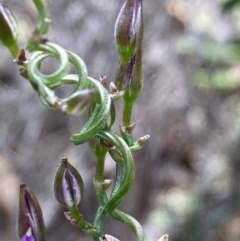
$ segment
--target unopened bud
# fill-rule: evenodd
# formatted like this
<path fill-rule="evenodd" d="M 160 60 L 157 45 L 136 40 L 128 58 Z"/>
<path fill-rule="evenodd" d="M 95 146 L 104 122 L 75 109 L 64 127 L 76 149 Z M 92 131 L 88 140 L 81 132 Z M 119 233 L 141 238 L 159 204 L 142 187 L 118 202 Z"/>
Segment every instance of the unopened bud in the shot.
<path fill-rule="evenodd" d="M 23 49 L 21 49 L 17 57 L 14 61 L 15 62 L 20 65 L 24 65 L 27 61 L 26 55 L 25 54 L 25 50 Z"/>
<path fill-rule="evenodd" d="M 107 79 L 107 76 L 101 76 L 99 79 L 100 82 L 106 89 L 108 81 Z"/>
<path fill-rule="evenodd" d="M 72 215 L 71 212 L 64 212 L 64 215 L 68 221 L 71 221 L 69 222 L 73 225 L 76 225 L 77 223 L 77 222 Z"/>
<path fill-rule="evenodd" d="M 113 82 L 110 82 L 109 88 L 109 92 L 112 94 L 118 92 L 118 90 L 116 86 Z"/>
<path fill-rule="evenodd" d="M 146 135 L 142 137 L 137 140 L 130 148 L 132 151 L 136 151 L 141 149 L 145 143 L 149 140 L 150 136 L 151 135 Z"/>
<path fill-rule="evenodd" d="M 134 122 L 129 125 L 125 127 L 125 131 L 129 134 L 133 134 L 132 133 L 136 125 L 136 123 Z"/>
<path fill-rule="evenodd" d="M 135 55 L 130 61 L 126 63 L 121 63 L 120 61 L 116 76 L 115 83 L 119 91 L 124 91 L 124 99 L 127 101 L 134 102 L 136 99 L 140 94 L 142 90 L 143 85 L 142 74 L 142 47 L 140 46 Z"/>
<path fill-rule="evenodd" d="M 112 180 L 110 179 L 106 179 L 101 183 L 103 190 L 107 190 L 111 185 L 112 184 Z"/>
<path fill-rule="evenodd" d="M 130 62 L 128 66 L 124 80 L 124 87 L 125 93 L 124 98 L 127 99 L 135 100 L 141 93 L 143 85 L 142 74 L 142 51 L 140 48 L 137 53 Z"/>
<path fill-rule="evenodd" d="M 123 138 L 130 147 L 133 146 L 134 142 L 132 134 L 132 132 L 135 126 L 135 123 L 134 123 L 132 124 L 131 124 L 127 126 L 120 126 L 120 131 Z"/>
<path fill-rule="evenodd" d="M 37 48 L 39 44 L 44 44 L 49 41 L 45 38 L 43 38 L 40 32 L 39 28 L 35 28 L 29 41 L 28 42 L 27 46 L 26 48 L 30 51 L 32 51 Z"/>
<path fill-rule="evenodd" d="M 4 5 L 0 3 L 0 41 L 11 51 L 14 56 L 17 56 L 18 52 L 17 43 L 16 45 L 18 34 L 18 28 L 17 23 L 13 15 L 9 9 Z"/>
<path fill-rule="evenodd" d="M 169 235 L 167 234 L 165 234 L 159 238 L 158 241 L 168 241 L 169 239 Z"/>
<path fill-rule="evenodd" d="M 115 26 L 115 37 L 116 45 L 121 61 L 125 62 L 130 60 L 135 54 L 135 53 L 138 48 L 138 46 L 142 40 L 143 28 L 142 5 L 142 0 L 126 0 L 121 9 L 117 18 Z"/>
<path fill-rule="evenodd" d="M 70 164 L 66 158 L 63 158 L 56 172 L 54 182 L 54 193 L 56 200 L 62 204 L 67 206 L 69 208 L 76 206 L 80 203 L 83 193 L 83 181 L 81 176 L 77 170 Z"/>
<path fill-rule="evenodd" d="M 23 184 L 20 187 L 19 202 L 19 206 L 18 227 L 18 235 L 21 240 L 22 241 L 45 241 L 46 239 L 45 225 L 44 224 L 41 208 L 36 197 L 32 191 L 27 185 Z"/>
<path fill-rule="evenodd" d="M 148 134 L 140 138 L 139 139 L 137 142 L 140 146 L 143 146 L 146 142 L 147 141 L 150 139 L 150 134 L 149 136 Z"/>
<path fill-rule="evenodd" d="M 121 241 L 113 236 L 106 234 L 105 234 L 98 239 L 101 241 Z"/>

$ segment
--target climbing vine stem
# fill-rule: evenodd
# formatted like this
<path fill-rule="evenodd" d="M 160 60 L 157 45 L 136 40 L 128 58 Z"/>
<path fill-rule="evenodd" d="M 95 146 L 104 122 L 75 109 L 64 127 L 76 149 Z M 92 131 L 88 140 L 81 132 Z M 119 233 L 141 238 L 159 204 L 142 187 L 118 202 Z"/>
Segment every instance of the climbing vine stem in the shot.
<path fill-rule="evenodd" d="M 79 210 L 79 206 L 84 192 L 84 182 L 79 172 L 68 161 L 66 157 L 62 159 L 54 177 L 54 194 L 57 200 L 66 207 L 65 217 L 73 224 L 91 236 L 97 241 L 102 237 L 105 217 L 109 216 L 125 224 L 135 233 L 138 241 L 145 241 L 146 237 L 139 222 L 129 215 L 119 210 L 118 206 L 125 197 L 132 186 L 135 178 L 135 165 L 132 152 L 141 148 L 147 139 L 146 135 L 138 141 L 134 141 L 132 134 L 135 124 L 131 123 L 132 111 L 135 101 L 142 91 L 142 41 L 143 31 L 142 8 L 142 0 L 126 0 L 117 18 L 114 32 L 117 51 L 119 58 L 119 65 L 116 76 L 115 83 L 108 84 L 106 77 L 102 77 L 98 80 L 89 76 L 87 68 L 81 57 L 70 51 L 46 39 L 44 35 L 48 32 L 50 20 L 48 11 L 43 0 L 32 0 L 38 13 L 38 24 L 24 49 L 19 50 L 17 46 L 17 32 L 15 26 L 17 26 L 10 15 L 1 22 L 7 34 L 7 40 L 0 28 L 0 37 L 15 57 L 15 61 L 20 67 L 20 74 L 30 83 L 44 105 L 61 111 L 66 114 L 78 116 L 88 111 L 88 119 L 81 129 L 69 137 L 76 146 L 87 142 L 96 158 L 96 172 L 94 183 L 97 199 L 99 205 L 92 223 L 86 220 Z M 26 214 L 21 210 L 19 221 L 20 232 L 19 237 L 22 241 L 32 236 L 34 241 L 43 241 L 38 238 L 43 231 L 42 220 L 38 221 L 42 225 L 38 227 L 34 220 L 29 220 L 31 215 Z M 113 133 L 112 127 L 115 123 L 115 116 L 120 113 L 115 109 L 115 100 L 123 99 L 122 123 L 119 134 Z M 113 180 L 105 179 L 105 161 L 108 153 L 115 163 L 115 175 Z M 43 62 L 52 57 L 58 64 L 57 69 L 48 75 L 43 73 Z M 73 85 L 73 91 L 64 98 L 57 95 L 57 88 Z M 28 205 L 38 205 L 34 197 Z M 28 220 L 22 224 L 21 218 L 24 214 Z M 2 15 L 6 9 L 0 8 Z M 19 201 L 25 205 L 25 199 Z"/>

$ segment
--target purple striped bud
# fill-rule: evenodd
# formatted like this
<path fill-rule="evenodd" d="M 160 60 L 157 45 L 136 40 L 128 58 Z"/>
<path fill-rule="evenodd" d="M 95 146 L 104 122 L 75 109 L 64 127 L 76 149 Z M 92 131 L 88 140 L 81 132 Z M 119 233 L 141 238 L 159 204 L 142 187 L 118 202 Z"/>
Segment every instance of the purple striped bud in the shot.
<path fill-rule="evenodd" d="M 121 9 L 117 18 L 115 26 L 115 39 L 117 48 L 121 61 L 125 62 L 130 60 L 134 56 L 139 45 L 141 44 L 143 32 L 143 27 L 142 4 L 142 0 L 126 0 Z"/>
<path fill-rule="evenodd" d="M 23 184 L 20 187 L 19 202 L 19 206 L 18 227 L 18 235 L 21 240 L 22 241 L 45 241 L 46 239 L 45 225 L 44 224 L 41 208 L 36 197 L 32 191 L 27 185 Z"/>
<path fill-rule="evenodd" d="M 16 43 L 18 35 L 18 27 L 15 19 L 10 10 L 4 5 L 0 3 L 0 42 L 1 42 L 7 47 L 8 47 L 14 56 L 17 56 L 18 52 L 17 44 Z"/>
<path fill-rule="evenodd" d="M 82 178 L 77 170 L 70 164 L 66 158 L 63 158 L 56 172 L 54 182 L 54 193 L 56 200 L 62 204 L 67 206 L 69 208 L 76 206 L 80 203 L 82 195 L 83 195 L 83 182 Z"/>
<path fill-rule="evenodd" d="M 29 228 L 26 233 L 21 239 L 21 241 L 35 241 L 35 239 L 33 235 L 32 236 L 32 232 L 31 228 Z"/>
<path fill-rule="evenodd" d="M 124 98 L 128 100 L 131 99 L 131 100 L 135 100 L 140 94 L 142 90 L 143 85 L 142 74 L 142 51 L 141 46 L 137 51 L 135 56 L 128 62 L 123 64 L 120 63 L 117 71 L 115 83 L 118 89 L 122 91 L 122 90 L 125 91 Z"/>

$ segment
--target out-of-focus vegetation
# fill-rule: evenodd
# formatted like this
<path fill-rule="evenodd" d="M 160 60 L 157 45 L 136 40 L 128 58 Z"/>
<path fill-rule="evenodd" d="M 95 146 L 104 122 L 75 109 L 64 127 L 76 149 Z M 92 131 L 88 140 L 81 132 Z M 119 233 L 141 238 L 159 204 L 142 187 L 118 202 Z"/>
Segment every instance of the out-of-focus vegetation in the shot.
<path fill-rule="evenodd" d="M 229 0 L 225 1 L 222 5 L 222 8 L 223 12 L 227 12 L 231 10 L 236 7 L 238 7 L 238 6 L 240 3 L 240 1 L 238 0 Z"/>
<path fill-rule="evenodd" d="M 144 48 L 144 72 L 145 84 L 143 93 L 134 112 L 136 123 L 136 137 L 148 132 L 152 136 L 149 144 L 136 154 L 137 178 L 135 186 L 122 207 L 126 212 L 130 212 L 144 224 L 149 240 L 156 240 L 162 233 L 169 232 L 170 240 L 179 241 L 240 241 L 240 173 L 240 98 L 239 94 L 240 80 L 240 6 L 237 1 L 207 0 L 203 1 L 195 0 L 150 0 L 144 2 L 145 31 Z M 51 185 L 54 171 L 61 157 L 68 156 L 83 172 L 87 192 L 83 200 L 82 209 L 86 217 L 92 219 L 96 206 L 91 177 L 94 170 L 93 158 L 87 146 L 79 148 L 71 145 L 68 139 L 71 133 L 79 128 L 79 118 L 69 118 L 57 112 L 53 112 L 43 108 L 26 82 L 20 78 L 9 54 L 4 48 L 0 47 L 1 56 L 0 61 L 0 191 L 0 236 L 2 241 L 16 239 L 15 228 L 16 222 L 18 185 L 23 182 L 29 183 L 38 195 L 41 204 L 48 231 L 48 240 L 89 240 L 85 236 L 66 222 L 59 207 L 54 200 Z M 113 80 L 117 66 L 113 35 L 115 18 L 122 1 L 99 0 L 77 1 L 49 0 L 48 4 L 52 15 L 52 23 L 50 39 L 80 54 L 87 63 L 91 76 L 107 75 L 109 80 Z M 36 21 L 33 6 L 26 1 L 5 0 L 20 22 L 20 26 L 29 37 Z M 131 239 L 131 232 L 109 220 L 105 225 L 121 240 Z M 114 173 L 112 163 L 108 162 L 107 178 Z M 63 233 L 69 233 L 67 239 Z"/>

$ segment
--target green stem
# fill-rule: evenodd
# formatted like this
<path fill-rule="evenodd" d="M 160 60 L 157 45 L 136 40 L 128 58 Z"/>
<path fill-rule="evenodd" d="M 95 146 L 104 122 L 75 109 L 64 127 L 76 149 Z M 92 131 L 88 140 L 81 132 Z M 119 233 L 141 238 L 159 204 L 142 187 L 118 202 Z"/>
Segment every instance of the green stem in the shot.
<path fill-rule="evenodd" d="M 106 204 L 108 201 L 107 195 L 104 189 L 103 188 L 102 184 L 104 180 L 104 164 L 105 158 L 100 160 L 102 161 L 101 162 L 98 162 L 97 165 L 96 177 L 95 186 L 96 193 L 99 205 L 99 207 L 96 213 L 94 223 L 94 227 L 100 235 L 101 235 L 103 224 L 104 219 L 106 215 L 106 211 L 105 208 Z M 100 157 L 96 158 L 99 159 L 99 158 Z M 100 166 L 99 164 L 100 163 Z"/>
<path fill-rule="evenodd" d="M 99 241 L 99 237 L 102 235 L 103 222 L 106 215 L 105 206 L 108 200 L 107 195 L 103 187 L 104 177 L 104 173 L 105 159 L 107 151 L 107 149 L 100 140 L 100 143 L 95 144 L 90 142 L 89 141 L 90 146 L 96 157 L 96 179 L 94 183 L 99 206 L 95 216 L 94 224 L 93 225 L 97 232 L 97 235 L 94 236 L 94 240 Z"/>
<path fill-rule="evenodd" d="M 96 155 L 97 162 L 96 165 L 96 181 L 100 183 L 102 183 L 104 180 L 104 171 L 105 161 L 106 151 L 105 153 L 101 152 L 97 152 Z"/>
<path fill-rule="evenodd" d="M 112 213 L 111 211 L 111 216 L 121 222 L 126 224 L 127 226 L 131 228 L 132 231 L 136 234 L 137 238 L 138 241 L 146 241 L 147 239 L 145 234 L 142 228 L 140 223 L 134 218 L 127 214 L 119 210 L 115 209 Z"/>
<path fill-rule="evenodd" d="M 126 86 L 125 79 L 126 71 L 128 67 L 129 63 L 129 61 L 125 62 L 121 61 L 119 61 L 119 63 L 115 80 L 116 87 L 120 90 L 122 91 L 122 90 L 126 91 Z M 123 117 L 122 122 L 123 126 L 126 126 L 130 124 L 132 111 L 133 106 L 133 102 L 130 100 L 123 98 Z M 123 95 L 126 96 L 126 94 Z"/>
<path fill-rule="evenodd" d="M 72 208 L 69 208 L 69 210 L 74 221 L 77 226 L 78 227 L 85 232 L 94 236 L 98 235 L 97 234 L 97 232 L 91 224 L 84 219 L 84 218 L 80 213 L 77 206 L 73 206 Z"/>
<path fill-rule="evenodd" d="M 116 173 L 121 176 L 118 181 L 120 182 L 114 182 L 114 186 L 117 186 L 118 188 L 113 187 L 114 193 L 111 194 L 105 208 L 106 208 L 107 212 L 110 212 L 116 208 L 117 206 L 125 196 L 131 187 L 133 183 L 135 174 L 135 168 L 133 159 L 131 151 L 126 142 L 120 137 L 109 132 L 104 131 L 100 131 L 97 135 L 101 139 L 113 144 L 116 148 L 118 151 L 117 155 L 113 156 L 113 152 L 112 155 L 113 158 L 116 163 L 120 162 L 124 163 L 118 167 L 122 169 L 122 171 Z"/>
<path fill-rule="evenodd" d="M 131 118 L 132 112 L 134 101 L 133 99 L 133 101 L 129 99 L 125 99 L 124 97 L 123 108 L 123 114 L 122 125 L 125 126 L 129 126 L 131 123 Z"/>
<path fill-rule="evenodd" d="M 106 211 L 104 207 L 103 206 L 99 206 L 97 211 L 96 214 L 93 226 L 95 227 L 93 228 L 97 231 L 97 235 L 94 237 L 96 237 L 98 241 L 100 239 L 98 238 L 102 235 L 103 223 L 104 219 L 106 215 Z"/>
<path fill-rule="evenodd" d="M 42 35 L 46 34 L 48 30 L 50 21 L 49 14 L 44 2 L 41 0 L 32 0 L 38 12 L 40 21 L 38 25 L 39 34 Z"/>

